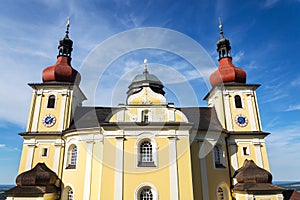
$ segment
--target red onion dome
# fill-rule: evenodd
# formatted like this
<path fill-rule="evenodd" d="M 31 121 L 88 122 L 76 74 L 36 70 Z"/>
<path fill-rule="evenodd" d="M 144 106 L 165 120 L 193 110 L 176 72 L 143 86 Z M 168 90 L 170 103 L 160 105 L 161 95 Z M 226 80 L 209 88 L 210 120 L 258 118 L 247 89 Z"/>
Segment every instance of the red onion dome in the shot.
<path fill-rule="evenodd" d="M 246 73 L 244 70 L 233 65 L 231 56 L 226 58 L 223 58 L 219 60 L 219 65 L 217 70 L 211 74 L 210 78 L 210 82 L 212 86 L 214 86 L 220 83 L 226 83 L 230 82 L 241 83 L 246 83 Z"/>
<path fill-rule="evenodd" d="M 217 50 L 219 54 L 219 65 L 217 70 L 211 74 L 210 78 L 210 82 L 212 86 L 214 86 L 221 83 L 227 83 L 231 82 L 238 83 L 246 83 L 246 73 L 244 70 L 233 65 L 232 60 L 232 58 L 230 54 L 231 47 L 230 45 L 230 41 L 224 37 L 224 34 L 222 28 L 224 27 L 221 25 L 219 26 L 220 30 L 220 39 L 217 43 Z"/>
<path fill-rule="evenodd" d="M 81 78 L 80 74 L 74 69 L 72 67 L 70 63 L 71 58 L 63 56 L 59 56 L 57 59 L 57 61 L 54 65 L 50 66 L 47 67 L 43 70 L 42 75 L 43 82 L 63 82 L 74 83 L 78 85 L 79 85 Z"/>
<path fill-rule="evenodd" d="M 68 18 L 68 22 L 66 26 L 67 28 L 65 37 L 59 41 L 59 47 L 58 45 L 59 52 L 57 57 L 57 61 L 54 65 L 47 67 L 43 70 L 42 75 L 43 82 L 61 82 L 74 83 L 78 85 L 79 85 L 81 78 L 80 74 L 76 70 L 72 68 L 71 63 L 71 56 L 73 41 L 68 37 L 70 22 Z"/>

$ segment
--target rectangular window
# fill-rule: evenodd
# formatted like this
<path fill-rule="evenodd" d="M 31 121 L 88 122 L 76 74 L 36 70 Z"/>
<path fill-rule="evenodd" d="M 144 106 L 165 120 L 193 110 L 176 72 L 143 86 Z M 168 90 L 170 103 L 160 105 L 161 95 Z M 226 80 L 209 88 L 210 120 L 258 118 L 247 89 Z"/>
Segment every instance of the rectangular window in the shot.
<path fill-rule="evenodd" d="M 249 156 L 250 154 L 249 147 L 242 147 L 243 151 L 243 155 L 245 156 Z"/>
<path fill-rule="evenodd" d="M 47 158 L 48 156 L 49 151 L 49 147 L 43 147 L 41 150 L 41 157 L 43 158 Z"/>

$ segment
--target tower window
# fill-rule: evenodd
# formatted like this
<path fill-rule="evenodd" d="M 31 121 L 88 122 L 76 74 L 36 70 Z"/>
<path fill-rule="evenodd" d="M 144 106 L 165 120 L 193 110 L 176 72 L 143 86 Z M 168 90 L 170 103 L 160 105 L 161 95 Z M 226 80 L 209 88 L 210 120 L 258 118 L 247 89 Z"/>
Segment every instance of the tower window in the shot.
<path fill-rule="evenodd" d="M 45 158 L 48 157 L 48 153 L 49 149 L 48 147 L 45 147 L 41 149 L 41 157 Z"/>
<path fill-rule="evenodd" d="M 76 169 L 77 159 L 77 146 L 75 145 L 71 145 L 73 146 L 70 146 L 68 153 L 68 164 L 67 169 Z"/>
<path fill-rule="evenodd" d="M 250 147 L 242 147 L 243 151 L 243 155 L 245 156 L 249 156 L 250 155 L 249 148 Z"/>
<path fill-rule="evenodd" d="M 241 97 L 238 95 L 237 94 L 234 98 L 235 102 L 235 107 L 238 108 L 242 108 L 242 104 Z"/>
<path fill-rule="evenodd" d="M 55 106 L 55 98 L 56 100 L 55 95 L 50 95 L 48 98 L 47 108 L 54 108 Z"/>
<path fill-rule="evenodd" d="M 143 167 L 148 167 L 155 166 L 153 158 L 153 150 L 152 145 L 150 141 L 145 141 L 141 143 L 139 147 L 139 159 L 138 166 Z"/>
<path fill-rule="evenodd" d="M 223 155 L 223 151 L 221 146 L 217 145 L 214 148 L 214 160 L 215 168 L 225 168 L 225 159 Z"/>
<path fill-rule="evenodd" d="M 151 188 L 143 188 L 140 193 L 139 198 L 139 200 L 153 200 L 153 194 L 151 190 Z"/>

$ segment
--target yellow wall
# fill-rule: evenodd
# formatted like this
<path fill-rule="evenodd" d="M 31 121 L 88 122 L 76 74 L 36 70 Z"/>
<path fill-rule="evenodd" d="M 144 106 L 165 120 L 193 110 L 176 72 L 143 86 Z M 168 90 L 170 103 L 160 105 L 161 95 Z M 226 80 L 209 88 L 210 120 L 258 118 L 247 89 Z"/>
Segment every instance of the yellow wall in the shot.
<path fill-rule="evenodd" d="M 100 171 L 102 163 L 101 160 L 102 159 L 101 150 L 102 143 L 100 142 L 96 142 L 93 146 L 93 152 L 92 163 L 92 167 L 91 186 L 91 195 L 90 199 L 98 199 L 99 194 L 101 189 L 101 172 Z"/>
<path fill-rule="evenodd" d="M 213 151 L 211 151 L 206 157 L 206 165 L 208 181 L 209 195 L 209 196 L 211 200 L 216 199 L 217 195 L 217 189 L 220 184 L 224 184 L 225 183 L 229 188 L 230 184 L 229 172 L 229 168 L 227 165 L 227 160 L 226 163 L 226 168 L 215 168 L 213 155 Z M 228 158 L 227 156 L 226 154 L 226 158 Z M 228 192 L 230 193 L 229 189 Z M 225 149 L 224 146 L 223 149 Z"/>
<path fill-rule="evenodd" d="M 101 189 L 101 199 L 114 199 L 114 192 L 115 174 L 115 158 L 116 152 L 115 145 L 116 147 L 116 142 L 114 138 L 105 138 L 104 141 L 103 155 L 102 170 Z"/>
<path fill-rule="evenodd" d="M 44 162 L 51 170 L 52 168 L 54 159 L 55 147 L 51 144 L 40 144 L 35 148 L 34 152 L 32 166 L 33 168 L 37 163 L 41 162 Z M 43 157 L 41 156 L 41 152 L 42 148 L 48 148 L 48 157 Z"/>
<path fill-rule="evenodd" d="M 190 150 L 189 138 L 180 138 L 177 142 L 177 154 L 178 160 L 177 162 L 178 166 L 178 171 L 179 191 L 179 199 L 186 199 L 186 200 L 190 199 L 194 199 L 193 194 L 192 170 L 192 168 Z"/>
<path fill-rule="evenodd" d="M 78 142 L 77 145 L 77 156 L 78 154 L 76 169 L 65 169 L 66 166 L 63 166 L 64 170 L 63 174 L 62 181 L 65 185 L 62 187 L 71 186 L 74 192 L 74 195 L 75 199 L 83 199 L 84 183 L 86 164 L 86 150 L 87 148 L 84 142 Z"/>
<path fill-rule="evenodd" d="M 194 200 L 202 200 L 202 193 L 203 193 L 202 189 L 201 172 L 199 156 L 199 145 L 197 142 L 193 142 L 191 145 L 191 156 L 192 168 L 192 172 L 193 188 Z"/>
<path fill-rule="evenodd" d="M 56 101 L 55 108 L 47 108 L 48 99 L 48 95 L 43 95 L 41 106 L 41 109 L 38 124 L 38 131 L 57 131 L 59 122 L 61 115 L 60 117 L 61 106 L 65 106 L 66 105 L 62 105 L 61 99 L 62 101 L 62 95 L 60 94 L 56 94 Z M 56 118 L 56 123 L 51 127 L 47 127 L 43 125 L 42 121 L 43 119 L 47 114 L 51 114 L 55 116 Z"/>
<path fill-rule="evenodd" d="M 137 139 L 135 138 L 129 138 L 124 141 L 124 185 L 127 187 L 124 191 L 124 199 L 134 199 L 134 195 L 138 186 L 143 183 L 150 183 L 154 185 L 157 189 L 159 193 L 159 197 L 162 199 L 170 199 L 169 192 L 170 188 L 169 181 L 170 180 L 169 173 L 169 167 L 168 169 L 169 161 L 169 142 L 167 138 L 159 138 L 155 139 L 158 147 L 158 167 L 137 167 L 137 159 L 136 148 L 135 150 Z"/>
<path fill-rule="evenodd" d="M 252 131 L 251 123 L 252 123 L 250 116 L 250 112 L 251 112 L 255 111 L 254 113 L 256 114 L 255 108 L 256 108 L 255 103 L 254 105 L 253 97 L 251 101 L 253 110 L 251 110 L 249 110 L 249 106 L 247 98 L 248 98 L 246 94 L 242 94 L 241 97 L 243 108 L 235 108 L 235 105 L 234 96 L 231 96 L 229 97 L 230 101 L 230 109 L 232 113 L 232 119 L 233 129 L 236 131 Z M 235 121 L 235 117 L 239 114 L 241 114 L 246 116 L 248 120 L 248 125 L 244 127 L 238 126 Z M 256 117 L 257 115 L 254 115 L 255 124 L 258 124 L 258 122 L 256 119 Z"/>
<path fill-rule="evenodd" d="M 23 144 L 22 153 L 21 152 L 21 157 L 20 161 L 18 174 L 19 174 L 25 171 L 26 162 L 28 155 L 27 156 L 28 152 L 28 146 L 25 144 Z"/>

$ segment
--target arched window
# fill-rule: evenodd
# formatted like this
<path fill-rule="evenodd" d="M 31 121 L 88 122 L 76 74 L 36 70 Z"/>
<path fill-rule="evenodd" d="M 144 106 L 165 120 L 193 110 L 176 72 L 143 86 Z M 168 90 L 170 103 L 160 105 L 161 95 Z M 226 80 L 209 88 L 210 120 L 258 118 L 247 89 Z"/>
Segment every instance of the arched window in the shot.
<path fill-rule="evenodd" d="M 225 200 L 225 197 L 223 189 L 220 187 L 218 187 L 217 192 L 217 200 Z"/>
<path fill-rule="evenodd" d="M 148 183 L 143 183 L 138 186 L 135 191 L 134 198 L 134 200 L 158 200 L 158 192 L 156 188 L 153 184 L 146 182 Z"/>
<path fill-rule="evenodd" d="M 69 147 L 68 154 L 68 162 L 67 169 L 74 169 L 76 168 L 77 160 L 77 147 L 76 145 L 72 145 Z"/>
<path fill-rule="evenodd" d="M 55 98 L 56 100 L 55 95 L 50 95 L 48 98 L 47 108 L 54 108 L 55 106 Z"/>
<path fill-rule="evenodd" d="M 68 200 L 74 200 L 74 194 L 72 188 L 69 188 L 68 192 L 67 196 L 68 194 L 67 199 Z"/>
<path fill-rule="evenodd" d="M 235 95 L 234 99 L 235 101 L 235 107 L 238 108 L 242 108 L 242 104 L 241 97 L 239 95 Z"/>
<path fill-rule="evenodd" d="M 151 188 L 143 188 L 140 193 L 139 198 L 139 200 L 153 200 L 153 194 L 151 190 Z"/>
<path fill-rule="evenodd" d="M 221 182 L 223 183 L 218 184 L 216 192 L 216 199 L 219 200 L 227 200 L 232 199 L 229 196 L 229 189 L 228 185 L 224 182 Z"/>
<path fill-rule="evenodd" d="M 225 168 L 225 160 L 223 154 L 223 150 L 221 146 L 220 145 L 216 145 L 214 148 L 214 163 L 216 168 Z"/>
<path fill-rule="evenodd" d="M 153 158 L 153 149 L 152 145 L 150 141 L 144 141 L 140 144 L 139 149 L 139 161 L 138 166 L 144 167 L 148 167 L 155 166 Z"/>

